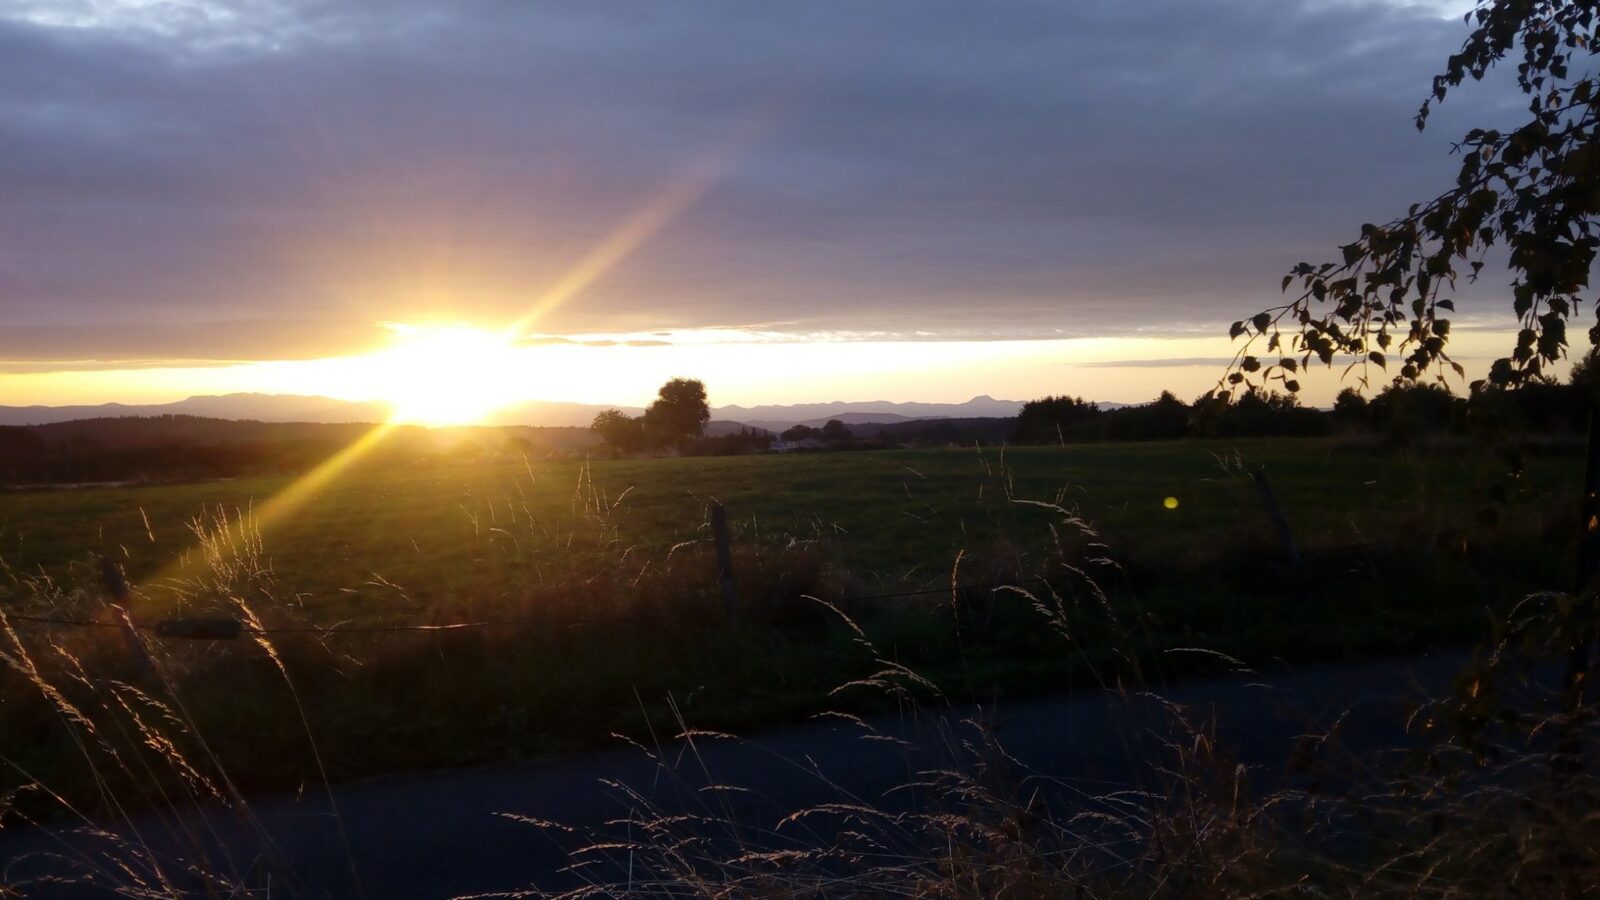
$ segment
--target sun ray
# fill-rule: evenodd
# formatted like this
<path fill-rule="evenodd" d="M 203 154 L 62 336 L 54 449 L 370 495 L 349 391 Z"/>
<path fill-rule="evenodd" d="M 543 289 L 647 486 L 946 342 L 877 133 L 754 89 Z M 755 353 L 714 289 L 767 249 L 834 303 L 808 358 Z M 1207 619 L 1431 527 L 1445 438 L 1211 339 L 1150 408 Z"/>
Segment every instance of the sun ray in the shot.
<path fill-rule="evenodd" d="M 703 155 L 628 217 L 621 225 L 585 255 L 537 299 L 535 303 L 505 330 L 512 339 L 521 337 L 550 312 L 569 301 L 627 258 L 709 192 L 758 143 L 767 137 L 778 125 L 787 104 L 777 104 L 767 112 L 750 116 L 722 143 Z"/>
<path fill-rule="evenodd" d="M 402 423 L 392 420 L 373 427 L 363 435 L 271 497 L 252 511 L 256 530 L 263 535 L 278 523 L 291 516 L 313 498 L 319 490 L 331 483 L 346 469 L 383 443 Z M 189 581 L 202 574 L 208 564 L 198 546 L 191 546 L 149 580 L 153 585 Z"/>
<path fill-rule="evenodd" d="M 540 319 L 594 283 L 703 197 L 750 149 L 777 127 L 786 104 L 777 104 L 763 115 L 748 116 L 727 140 L 701 158 L 630 215 L 622 224 L 574 264 L 521 316 L 501 333 L 499 346 L 508 346 L 522 337 Z M 263 535 L 314 497 L 317 492 L 378 446 L 403 422 L 427 418 L 419 409 L 407 414 L 403 398 L 391 420 L 379 425 L 277 493 L 256 510 L 256 526 Z M 157 582 L 193 575 L 199 555 L 190 548 L 156 577 Z M 427 405 L 437 412 L 431 399 Z"/>

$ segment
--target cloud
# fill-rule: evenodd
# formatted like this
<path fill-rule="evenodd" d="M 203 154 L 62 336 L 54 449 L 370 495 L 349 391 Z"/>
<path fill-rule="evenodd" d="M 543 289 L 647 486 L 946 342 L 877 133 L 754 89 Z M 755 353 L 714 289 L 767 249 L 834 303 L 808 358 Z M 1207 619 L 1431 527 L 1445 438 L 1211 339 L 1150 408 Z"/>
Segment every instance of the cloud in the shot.
<path fill-rule="evenodd" d="M 969 4 L 937 0 L 760 4 L 715 0 L 686 7 L 604 2 L 170 3 L 152 19 L 140 4 L 27 2 L 0 13 L 0 146 L 0 317 L 45 339 L 25 352 L 75 357 L 289 358 L 363 345 L 369 322 L 444 317 L 495 324 L 515 319 L 651 197 L 706 162 L 727 157 L 712 188 L 629 257 L 534 326 L 553 335 L 780 323 L 793 332 L 884 333 L 960 340 L 1210 331 L 1277 298 L 1277 277 L 1294 261 L 1324 258 L 1363 221 L 1383 220 L 1450 181 L 1449 140 L 1471 125 L 1515 115 L 1514 96 L 1493 86 L 1454 96 L 1420 137 L 1409 122 L 1432 73 L 1461 42 L 1463 26 L 1426 7 L 1387 3 L 1257 0 Z M 1492 309 L 1493 278 L 1466 293 L 1465 311 Z"/>
<path fill-rule="evenodd" d="M 213 320 L 190 323 L 129 322 L 38 325 L 0 325 L 0 364 L 27 365 L 32 370 L 48 370 L 54 362 L 103 363 L 116 367 L 235 362 L 264 359 L 311 359 L 382 347 L 386 331 L 377 325 L 346 321 L 261 318 L 248 320 Z"/>
<path fill-rule="evenodd" d="M 1233 357 L 1185 357 L 1179 358 L 1105 360 L 1065 364 L 1077 368 L 1168 368 L 1198 366 L 1207 366 L 1221 371 L 1234 362 Z"/>

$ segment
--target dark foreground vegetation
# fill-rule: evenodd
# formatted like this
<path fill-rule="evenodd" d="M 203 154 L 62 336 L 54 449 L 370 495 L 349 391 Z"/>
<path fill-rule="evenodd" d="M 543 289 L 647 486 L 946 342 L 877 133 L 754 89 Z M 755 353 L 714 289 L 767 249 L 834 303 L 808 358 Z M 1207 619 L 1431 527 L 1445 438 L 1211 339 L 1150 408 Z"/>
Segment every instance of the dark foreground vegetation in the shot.
<path fill-rule="evenodd" d="M 1592 849 L 1586 774 L 1548 794 L 1548 713 L 1522 706 L 1520 661 L 1565 646 L 1559 599 L 1516 600 L 1568 577 L 1578 457 L 1535 452 L 1516 473 L 1464 443 L 1382 450 L 1370 442 L 1249 441 L 747 458 L 534 465 L 458 462 L 423 473 L 355 469 L 284 519 L 261 493 L 290 494 L 291 480 L 10 495 L 0 500 L 8 572 L 0 604 L 2 730 L 30 738 L 6 744 L 7 822 L 60 818 L 64 804 L 94 820 L 148 807 L 221 799 L 243 809 L 249 790 L 304 789 L 380 771 L 509 760 L 695 728 L 741 730 L 831 709 L 847 715 L 1101 685 L 1142 685 L 1216 670 L 1220 661 L 1343 659 L 1500 637 L 1505 643 L 1456 704 L 1425 711 L 1419 733 L 1439 743 L 1357 801 L 1332 788 L 1349 777 L 1335 736 L 1297 751 L 1328 788 L 1254 796 L 1199 720 L 1176 716 L 1157 792 L 1134 800 L 1084 795 L 1077 826 L 1048 825 L 1025 783 L 939 774 L 926 815 L 892 820 L 863 811 L 847 842 L 894 839 L 915 865 L 876 864 L 864 848 L 793 855 L 781 866 L 688 834 L 697 826 L 672 817 L 640 822 L 637 858 L 662 877 L 737 877 L 740 896 L 829 895 L 835 878 L 871 895 L 899 878 L 963 880 L 962 896 L 1053 896 L 1082 884 L 1094 896 L 1280 893 L 1357 877 L 1367 893 L 1517 874 L 1534 891 L 1591 874 L 1586 865 L 1545 865 L 1515 835 L 1541 841 L 1537 854 Z M 704 513 L 715 496 L 732 518 L 737 607 L 724 606 Z M 163 638 L 143 628 L 177 614 L 238 620 L 247 631 L 231 642 Z M 1268 471 L 1297 529 L 1300 561 L 1289 560 L 1247 471 Z M 120 560 L 131 581 L 132 642 L 99 585 L 101 553 Z M 1505 798 L 1477 779 L 1501 768 L 1530 787 Z M 1377 823 L 1382 843 L 1351 845 L 1358 823 Z M 1096 850 L 1067 851 L 1074 836 L 1095 835 Z"/>
<path fill-rule="evenodd" d="M 135 588 L 128 608 L 142 626 L 172 615 L 228 617 L 268 629 L 257 641 L 147 641 L 163 678 L 185 697 L 186 714 L 243 788 L 294 787 L 317 762 L 335 779 L 412 767 L 484 762 L 557 752 L 671 728 L 680 713 L 709 728 L 751 727 L 816 711 L 839 684 L 868 677 L 889 663 L 922 673 L 953 699 L 1016 697 L 1109 679 L 1181 674 L 1198 660 L 1167 651 L 1196 646 L 1242 659 L 1336 659 L 1474 641 L 1528 591 L 1561 583 L 1568 573 L 1579 457 L 1549 450 L 1529 456 L 1517 471 L 1466 444 L 1383 450 L 1370 443 L 1269 441 L 936 451 L 773 457 L 530 464 L 459 461 L 422 471 L 350 470 L 284 517 L 271 499 L 295 493 L 293 479 L 20 494 L 0 498 L 1 611 L 99 626 L 11 621 L 10 652 L 55 680 L 78 672 L 140 685 L 150 674 L 107 615 L 99 582 L 101 555 L 118 560 Z M 0 711 L 7 732 L 36 736 L 8 753 L 16 768 L 91 806 L 99 789 L 74 749 L 84 738 L 27 679 L 7 679 Z M 730 511 L 738 608 L 730 618 L 720 591 L 705 509 L 713 497 Z M 1299 562 L 1290 561 L 1248 471 L 1264 468 L 1294 526 Z M 160 803 L 161 783 L 118 785 L 123 804 Z M 883 700 L 855 695 L 836 701 L 852 712 L 872 711 Z M 458 630 L 360 630 L 484 623 L 512 623 Z M 1050 616 L 1066 616 L 1071 640 L 1050 631 Z"/>

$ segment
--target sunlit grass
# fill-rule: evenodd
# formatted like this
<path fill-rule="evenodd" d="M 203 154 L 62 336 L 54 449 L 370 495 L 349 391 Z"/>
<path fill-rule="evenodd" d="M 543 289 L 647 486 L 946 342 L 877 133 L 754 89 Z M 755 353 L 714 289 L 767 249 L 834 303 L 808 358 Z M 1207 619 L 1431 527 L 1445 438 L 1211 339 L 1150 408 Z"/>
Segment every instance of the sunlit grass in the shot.
<path fill-rule="evenodd" d="M 372 772 L 571 750 L 620 734 L 639 741 L 684 732 L 690 740 L 830 709 L 846 718 L 897 704 L 1000 699 L 1072 685 L 1144 685 L 1178 646 L 1214 661 L 1318 652 L 1306 639 L 1319 634 L 1336 650 L 1389 649 L 1381 614 L 1413 606 L 1438 628 L 1460 624 L 1477 602 L 1463 586 L 1420 570 L 1418 553 L 1367 554 L 1353 575 L 1340 557 L 1299 578 L 1279 572 L 1293 597 L 1240 594 L 1247 572 L 1212 594 L 1188 577 L 1180 594 L 1117 591 L 1120 570 L 1092 562 L 1106 547 L 1063 497 L 1094 500 L 1139 522 L 1171 519 L 1162 499 L 1183 493 L 1185 511 L 1224 498 L 1247 507 L 1250 489 L 1219 474 L 1164 484 L 1155 471 L 1185 470 L 1167 456 L 1127 474 L 1125 506 L 1088 491 L 1028 491 L 1071 468 L 1058 450 L 1031 476 L 1015 466 L 1029 455 L 889 457 L 906 478 L 874 501 L 932 531 L 950 523 L 957 493 L 1040 517 L 1004 519 L 984 538 L 968 530 L 956 555 L 925 549 L 934 577 L 1011 586 L 879 605 L 844 600 L 863 585 L 829 562 L 840 527 L 815 527 L 806 539 L 754 516 L 736 516 L 736 572 L 748 612 L 737 624 L 724 619 L 701 520 L 688 522 L 670 545 L 629 540 L 640 497 L 592 468 L 561 469 L 563 506 L 534 516 L 530 495 L 553 471 L 526 467 L 496 494 L 473 485 L 455 509 L 485 567 L 520 574 L 516 593 L 424 605 L 383 581 L 414 622 L 520 615 L 547 623 L 493 631 L 371 635 L 271 634 L 232 644 L 150 642 L 157 677 L 140 672 L 114 631 L 0 626 L 0 651 L 15 677 L 0 685 L 0 728 L 35 738 L 6 752 L 12 816 L 68 814 L 85 830 L 76 859 L 91 877 L 139 896 L 174 896 L 198 882 L 221 894 L 261 886 L 265 871 L 286 877 L 265 833 L 252 830 L 247 789 L 315 783 Z M 641 801 L 630 808 L 626 846 L 601 836 L 575 856 L 611 895 L 1033 897 L 1331 896 L 1458 896 L 1508 878 L 1540 897 L 1562 882 L 1592 885 L 1595 779 L 1570 780 L 1565 799 L 1548 791 L 1548 755 L 1525 741 L 1550 720 L 1531 718 L 1492 734 L 1494 756 L 1446 740 L 1423 770 L 1372 769 L 1360 792 L 1284 790 L 1258 795 L 1205 720 L 1171 706 L 1141 726 L 1155 730 L 1136 791 L 1085 790 L 1009 766 L 1002 744 L 978 722 L 963 725 L 948 761 L 902 789 L 921 798 L 910 814 L 840 792 L 837 802 L 794 810 L 777 826 L 749 828 L 714 803 L 688 818 Z M 279 577 L 317 559 L 314 546 L 284 553 L 250 513 L 213 512 L 188 530 L 199 549 L 196 571 L 155 588 L 181 604 L 227 608 L 259 628 L 326 620 L 327 607 L 306 608 Z M 180 828 L 181 819 L 136 816 L 151 804 L 191 813 L 223 806 L 262 844 L 258 866 L 198 853 L 184 869 L 111 829 Z M 95 601 L 79 586 L 11 571 L 6 607 L 72 610 Z M 1344 770 L 1333 725 L 1305 736 L 1321 753 L 1294 752 L 1291 763 L 1337 787 Z M 353 514 L 377 518 L 371 472 L 314 481 L 315 493 L 343 486 Z M 622 472 L 656 473 L 661 496 L 683 492 L 691 460 Z M 1377 826 L 1384 840 L 1352 856 L 1350 835 Z M 1268 553 L 1271 545 L 1236 544 L 1224 564 Z M 271 512 L 282 525 L 317 508 L 305 502 Z M 826 482 L 837 456 L 797 473 Z M 380 559 L 342 561 L 351 580 Z M 459 483 L 471 467 L 447 467 L 434 477 Z M 738 470 L 705 462 L 725 487 Z M 1417 721 L 1444 721 L 1451 708 L 1440 703 Z M 1309 496 L 1280 470 L 1285 497 Z M 1505 633 L 1526 648 L 1529 628 L 1507 625 Z M 1469 574 L 1480 578 L 1493 556 L 1478 555 Z M 139 519 L 146 542 L 166 527 Z M 770 490 L 772 469 L 745 473 Z"/>

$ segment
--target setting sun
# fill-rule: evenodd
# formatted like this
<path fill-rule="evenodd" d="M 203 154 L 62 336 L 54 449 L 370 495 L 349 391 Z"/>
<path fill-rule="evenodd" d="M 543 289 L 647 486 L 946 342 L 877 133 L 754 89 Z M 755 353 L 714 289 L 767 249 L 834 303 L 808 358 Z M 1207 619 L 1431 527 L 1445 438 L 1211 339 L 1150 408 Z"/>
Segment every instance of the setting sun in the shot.
<path fill-rule="evenodd" d="M 502 334 L 469 326 L 427 326 L 391 325 L 396 337 L 393 346 L 358 360 L 362 373 L 374 383 L 378 397 L 392 405 L 394 421 L 434 426 L 473 424 L 525 393 L 526 386 L 519 383 L 519 368 L 511 339 Z"/>

